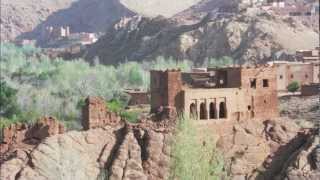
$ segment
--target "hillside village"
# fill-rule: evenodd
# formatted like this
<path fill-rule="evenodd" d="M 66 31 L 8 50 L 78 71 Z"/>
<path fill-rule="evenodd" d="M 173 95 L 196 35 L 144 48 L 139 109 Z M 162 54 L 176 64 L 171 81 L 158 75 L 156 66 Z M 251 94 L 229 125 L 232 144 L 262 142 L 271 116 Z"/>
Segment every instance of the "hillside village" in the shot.
<path fill-rule="evenodd" d="M 273 180 L 315 180 L 320 178 L 320 53 L 319 38 L 319 2 L 310 0 L 301 1 L 287 0 L 250 0 L 232 1 L 209 0 L 187 1 L 182 5 L 166 9 L 168 2 L 152 1 L 141 6 L 134 0 L 115 0 L 105 2 L 116 6 L 114 16 L 107 20 L 102 18 L 94 22 L 103 22 L 109 26 L 95 27 L 83 24 L 82 30 L 72 19 L 72 14 L 84 4 L 88 6 L 87 2 L 80 0 L 62 12 L 54 14 L 31 31 L 26 31 L 12 38 L 1 32 L 1 37 L 8 36 L 1 44 L 7 52 L 3 53 L 0 63 L 1 77 L 0 126 L 0 180 L 55 180 L 59 179 L 100 180 L 157 180 L 170 179 L 175 180 L 192 179 Z M 65 20 L 73 23 L 55 23 L 66 14 L 70 14 Z M 100 1 L 94 1 L 91 8 L 99 9 Z M 154 6 L 159 6 L 159 12 L 150 11 Z M 37 106 L 41 111 L 29 111 Z M 101 7 L 108 6 L 102 2 Z"/>

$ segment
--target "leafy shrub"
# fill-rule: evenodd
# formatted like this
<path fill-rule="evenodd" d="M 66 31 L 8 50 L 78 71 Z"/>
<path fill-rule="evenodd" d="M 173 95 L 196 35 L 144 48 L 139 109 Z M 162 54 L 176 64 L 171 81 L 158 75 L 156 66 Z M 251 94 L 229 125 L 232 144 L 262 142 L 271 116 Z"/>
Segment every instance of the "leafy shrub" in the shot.
<path fill-rule="evenodd" d="M 222 158 L 218 154 L 213 143 L 214 141 L 207 134 L 201 136 L 200 133 L 195 126 L 193 120 L 184 117 L 180 117 L 175 137 L 175 141 L 173 145 L 172 152 L 172 164 L 170 179 L 176 180 L 192 180 L 196 179 L 211 180 L 220 179 L 224 172 L 223 173 L 224 166 Z M 199 138 L 203 136 L 203 140 L 201 142 L 201 138 Z"/>
<path fill-rule="evenodd" d="M 126 111 L 122 111 L 120 114 L 121 117 L 127 121 L 131 123 L 137 123 L 138 121 L 139 114 L 136 112 Z"/>
<path fill-rule="evenodd" d="M 132 123 L 136 123 L 138 121 L 139 113 L 137 112 L 132 111 L 128 111 L 125 109 L 127 105 L 128 104 L 123 101 L 122 101 L 119 99 L 112 99 L 106 103 L 107 109 L 111 111 L 112 112 L 118 113 L 120 116 L 121 117 L 127 121 Z"/>
<path fill-rule="evenodd" d="M 288 85 L 287 90 L 290 92 L 296 92 L 300 87 L 298 82 L 296 81 L 294 81 Z"/>
<path fill-rule="evenodd" d="M 111 111 L 111 112 L 120 113 L 125 107 L 125 105 L 120 101 L 116 99 L 113 99 L 111 100 L 106 103 L 107 109 Z"/>
<path fill-rule="evenodd" d="M 7 84 L 4 80 L 0 80 L 0 116 L 6 117 L 8 118 L 12 118 L 12 116 L 17 115 L 15 116 L 20 115 L 20 110 L 17 104 L 17 90 L 10 87 Z"/>

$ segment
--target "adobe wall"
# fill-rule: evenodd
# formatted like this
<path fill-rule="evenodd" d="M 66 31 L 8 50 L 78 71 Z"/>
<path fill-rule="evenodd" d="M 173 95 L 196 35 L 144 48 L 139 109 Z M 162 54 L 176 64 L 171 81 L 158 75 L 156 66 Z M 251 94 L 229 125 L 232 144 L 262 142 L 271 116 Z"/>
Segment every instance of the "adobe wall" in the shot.
<path fill-rule="evenodd" d="M 165 86 L 165 82 L 163 76 L 164 76 L 164 72 L 162 71 L 150 71 L 150 85 L 151 103 L 151 112 L 156 112 L 158 108 L 164 104 L 165 94 L 166 88 L 163 86 Z"/>
<path fill-rule="evenodd" d="M 238 88 L 227 88 L 223 89 L 184 89 L 184 97 L 185 101 L 184 106 L 184 110 L 185 114 L 191 116 L 191 105 L 194 104 L 196 108 L 196 114 L 198 120 L 207 120 L 213 121 L 220 120 L 231 120 L 250 119 L 252 114 L 251 109 L 249 110 L 247 109 L 248 105 L 244 98 L 244 91 Z M 224 118 L 220 116 L 220 103 L 225 103 L 226 114 Z M 201 109 L 201 104 L 205 104 L 206 114 L 207 118 L 201 119 L 200 115 Z M 209 115 L 213 112 L 214 115 L 212 116 Z M 210 106 L 213 105 L 213 107 Z"/>
<path fill-rule="evenodd" d="M 313 79 L 312 83 L 320 83 L 320 62 L 318 63 L 314 63 L 313 66 Z"/>
<path fill-rule="evenodd" d="M 11 146 L 15 146 L 25 142 L 29 140 L 41 141 L 47 137 L 52 136 L 58 134 L 63 134 L 65 130 L 63 125 L 59 121 L 52 117 L 45 117 L 40 119 L 33 125 L 21 124 L 22 123 L 13 124 L 3 129 L 3 137 L 0 147 L 1 145 L 1 151 L 2 153 L 8 150 Z"/>
<path fill-rule="evenodd" d="M 277 90 L 280 91 L 287 91 L 287 86 L 291 83 L 295 81 L 297 81 L 298 82 L 300 86 L 304 84 L 317 83 L 319 83 L 319 73 L 320 71 L 319 64 L 311 63 L 284 63 L 280 63 L 278 64 L 274 64 L 277 69 Z"/>
<path fill-rule="evenodd" d="M 244 102 L 250 102 L 252 108 L 254 112 L 254 117 L 259 119 L 262 118 L 270 118 L 279 116 L 278 108 L 277 85 L 276 77 L 277 73 L 277 69 L 274 67 L 266 67 L 262 67 L 254 68 L 243 68 L 241 72 L 241 87 L 244 92 Z M 255 87 L 252 86 L 252 82 L 254 79 L 256 82 Z M 268 83 L 264 84 L 264 82 L 265 81 Z"/>
<path fill-rule="evenodd" d="M 150 72 L 151 76 L 150 75 L 151 81 L 150 85 L 151 101 L 151 112 L 157 112 L 157 110 L 161 107 L 165 106 L 176 107 L 177 109 L 181 109 L 182 107 L 182 102 L 183 100 L 181 94 L 182 86 L 181 71 L 179 70 L 168 70 L 166 71 L 152 71 Z"/>
<path fill-rule="evenodd" d="M 117 124 L 121 121 L 121 117 L 114 113 L 107 110 L 106 104 L 103 98 L 97 97 L 88 97 L 85 101 L 85 106 L 83 107 L 82 114 L 82 125 L 84 130 L 86 130 L 99 127 L 103 127 L 107 125 L 113 125 Z"/>
<path fill-rule="evenodd" d="M 167 84 L 166 86 L 165 84 L 167 95 L 164 97 L 167 97 L 167 99 L 165 99 L 165 105 L 171 107 L 176 107 L 177 111 L 179 111 L 182 109 L 183 103 L 182 90 L 182 86 L 181 71 L 179 70 L 170 70 L 165 72 L 165 76 Z"/>
<path fill-rule="evenodd" d="M 288 65 L 287 68 L 287 76 L 289 80 L 288 82 L 288 86 L 291 82 L 296 81 L 298 82 L 300 86 L 303 84 L 309 84 L 313 82 L 313 65 L 311 64 L 295 64 L 291 65 Z"/>
<path fill-rule="evenodd" d="M 318 82 L 318 84 L 302 85 L 301 88 L 301 95 L 304 96 L 308 96 L 319 95 L 320 93 L 320 85 Z"/>

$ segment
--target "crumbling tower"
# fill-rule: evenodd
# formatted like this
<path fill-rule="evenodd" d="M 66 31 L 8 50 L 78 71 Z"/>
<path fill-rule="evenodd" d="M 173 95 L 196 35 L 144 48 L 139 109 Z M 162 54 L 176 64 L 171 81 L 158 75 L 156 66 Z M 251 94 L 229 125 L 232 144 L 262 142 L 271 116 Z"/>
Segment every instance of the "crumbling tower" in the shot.
<path fill-rule="evenodd" d="M 93 128 L 102 127 L 107 125 L 111 125 L 119 123 L 121 121 L 121 117 L 116 114 L 117 113 L 109 112 L 107 109 L 105 102 L 102 98 L 98 97 L 88 97 L 85 101 L 85 106 L 83 107 L 82 114 L 82 125 L 84 130 L 92 129 Z"/>
<path fill-rule="evenodd" d="M 183 105 L 182 88 L 181 71 L 179 70 L 167 70 L 165 71 L 151 71 L 151 104 L 151 112 L 156 112 L 160 109 L 158 108 L 171 107 L 176 108 L 177 111 L 181 110 Z"/>

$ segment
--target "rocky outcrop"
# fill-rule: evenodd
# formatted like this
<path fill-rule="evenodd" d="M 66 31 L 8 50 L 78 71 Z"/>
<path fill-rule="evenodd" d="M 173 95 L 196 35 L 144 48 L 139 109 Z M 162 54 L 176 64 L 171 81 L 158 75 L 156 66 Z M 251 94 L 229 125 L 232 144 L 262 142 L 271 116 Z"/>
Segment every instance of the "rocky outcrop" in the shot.
<path fill-rule="evenodd" d="M 133 179 L 163 179 L 168 176 L 169 170 L 169 157 L 170 151 L 169 146 L 169 142 L 171 135 L 169 128 L 156 128 L 159 127 L 165 127 L 151 121 L 145 122 L 142 124 L 135 124 L 120 123 L 117 125 L 108 125 L 102 128 L 97 128 L 79 132 L 73 131 L 49 137 L 36 146 L 27 150 L 16 149 L 6 160 L 1 162 L 1 179 L 21 179 L 25 180 L 32 179 L 50 179 L 54 180 L 59 179 L 107 179 L 105 178 L 126 180 Z"/>
<path fill-rule="evenodd" d="M 87 132 L 70 132 L 62 135 L 58 135 L 48 138 L 30 153 L 29 153 L 27 161 L 24 161 L 21 169 L 15 174 L 12 172 L 3 170 L 11 165 L 10 161 L 19 161 L 15 158 L 1 165 L 1 179 L 11 179 L 6 177 L 14 176 L 18 179 L 32 180 L 33 179 L 96 179 L 100 172 L 100 165 L 97 161 L 101 155 L 102 150 L 104 149 L 103 156 L 109 156 L 111 152 L 111 148 L 108 148 L 114 146 L 116 140 L 113 134 L 114 129 L 97 129 Z"/>
<path fill-rule="evenodd" d="M 52 117 L 44 117 L 40 119 L 33 125 L 21 124 L 19 123 L 10 125 L 10 126 L 3 129 L 3 137 L 2 141 L 0 145 L 1 153 L 4 153 L 8 151 L 13 149 L 20 148 L 22 146 L 30 144 L 31 145 L 39 143 L 39 142 L 47 137 L 55 135 L 64 133 L 64 128 L 63 124 L 62 124 L 54 118 Z"/>
<path fill-rule="evenodd" d="M 289 119 L 281 119 L 264 121 L 256 120 L 224 123 L 223 125 L 215 124 L 215 126 L 209 127 L 213 131 L 217 132 L 218 136 L 217 147 L 221 152 L 226 160 L 226 168 L 233 179 L 271 179 L 281 173 L 281 169 L 290 157 L 291 154 L 305 144 L 309 136 L 299 132 L 301 128 Z"/>
<path fill-rule="evenodd" d="M 146 180 L 147 178 L 145 174 L 143 173 L 142 162 L 142 158 L 141 148 L 138 143 L 132 131 L 130 130 L 125 136 L 123 141 L 116 155 L 116 159 L 113 161 L 110 173 L 110 180 L 117 180 L 121 179 L 125 180 L 136 179 Z"/>
<path fill-rule="evenodd" d="M 283 168 L 281 176 L 278 177 L 278 179 L 293 180 L 313 180 L 320 179 L 320 154 L 319 137 L 311 137 L 305 145 L 301 148 L 291 155 L 291 159 L 287 162 L 286 166 Z"/>
<path fill-rule="evenodd" d="M 26 150 L 17 149 L 14 153 L 1 164 L 1 178 L 8 179 L 68 179 L 73 178 L 80 179 L 120 179 L 124 180 L 135 179 L 150 179 L 159 180 L 166 179 L 170 172 L 170 146 L 173 135 L 173 130 L 174 124 L 169 125 L 168 120 L 158 122 L 148 119 L 136 124 L 121 123 L 117 125 L 102 127 L 79 132 L 73 131 L 48 137 L 41 143 L 32 149 Z M 307 146 L 311 136 L 307 133 L 300 132 L 300 128 L 288 119 L 278 119 L 265 121 L 255 120 L 205 124 L 206 128 L 212 129 L 211 133 L 217 136 L 217 147 L 225 159 L 225 167 L 233 179 L 269 179 L 273 177 L 286 177 L 290 180 L 295 176 L 301 177 L 313 177 L 319 164 L 319 155 L 315 145 Z M 200 129 L 203 124 L 198 124 Z"/>

